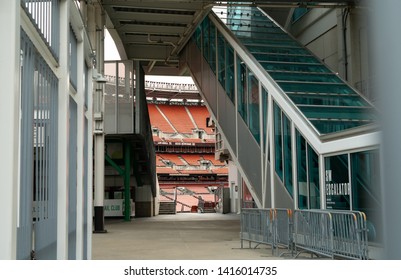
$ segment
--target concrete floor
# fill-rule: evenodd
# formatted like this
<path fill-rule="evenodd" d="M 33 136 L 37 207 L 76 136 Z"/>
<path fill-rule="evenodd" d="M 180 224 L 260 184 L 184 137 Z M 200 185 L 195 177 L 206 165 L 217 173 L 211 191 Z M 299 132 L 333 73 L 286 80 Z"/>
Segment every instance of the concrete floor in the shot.
<path fill-rule="evenodd" d="M 261 245 L 256 249 L 241 249 L 240 234 L 240 218 L 238 214 L 196 213 L 182 213 L 174 215 L 162 215 L 150 218 L 134 218 L 127 223 L 121 219 L 106 219 L 105 226 L 107 233 L 101 234 L 93 234 L 93 241 L 92 260 L 98 260 L 203 260 L 255 260 L 280 259 L 272 255 L 270 247 Z M 244 242 L 244 247 L 248 246 L 248 242 Z"/>

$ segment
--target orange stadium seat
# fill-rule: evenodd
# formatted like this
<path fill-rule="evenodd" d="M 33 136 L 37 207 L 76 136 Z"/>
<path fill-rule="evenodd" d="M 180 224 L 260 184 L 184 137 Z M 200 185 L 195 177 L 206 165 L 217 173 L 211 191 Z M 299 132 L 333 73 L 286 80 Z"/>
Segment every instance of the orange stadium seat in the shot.
<path fill-rule="evenodd" d="M 158 156 L 163 159 L 166 160 L 168 160 L 176 165 L 183 166 L 181 165 L 185 165 L 185 163 L 177 156 L 179 155 L 173 154 L 163 154 L 159 153 Z"/>
<path fill-rule="evenodd" d="M 192 131 L 195 127 L 190 118 L 185 108 L 185 106 L 173 105 L 157 105 L 159 108 L 161 110 L 178 132 L 188 134 L 192 133 Z"/>
<path fill-rule="evenodd" d="M 184 160 L 190 165 L 196 166 L 200 166 L 200 162 L 201 158 L 199 155 L 187 154 L 183 155 L 181 155 Z"/>
<path fill-rule="evenodd" d="M 210 116 L 210 115 L 206 107 L 207 106 L 187 106 L 187 107 L 193 118 L 198 128 L 205 130 L 206 133 L 210 135 L 210 134 L 214 134 L 212 128 L 207 127 L 206 124 L 206 118 Z"/>
<path fill-rule="evenodd" d="M 219 161 L 220 160 L 216 160 L 214 155 L 209 154 L 205 154 L 201 156 L 205 159 L 203 160 L 207 160 L 211 161 L 214 166 L 225 166 L 225 164 L 224 163 Z"/>
<path fill-rule="evenodd" d="M 174 129 L 157 109 L 155 104 L 148 104 L 148 108 L 150 120 L 152 127 L 156 127 L 161 131 L 167 133 L 175 133 L 175 131 Z"/>

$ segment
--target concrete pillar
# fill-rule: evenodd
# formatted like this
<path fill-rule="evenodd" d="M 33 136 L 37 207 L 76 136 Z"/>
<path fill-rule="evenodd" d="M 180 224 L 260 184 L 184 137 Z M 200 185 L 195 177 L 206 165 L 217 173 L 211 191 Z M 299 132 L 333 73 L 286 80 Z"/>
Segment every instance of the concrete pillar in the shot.
<path fill-rule="evenodd" d="M 0 170 L 1 185 L 0 188 L 0 204 L 2 207 L 2 213 L 0 217 L 1 230 L 0 231 L 0 260 L 16 259 L 17 229 L 18 198 L 19 178 L 19 137 L 19 113 L 20 91 L 19 83 L 20 49 L 20 5 L 19 1 L 3 1 L 1 5 L 0 14 L 0 26 L 4 26 L 0 31 L 0 35 L 4 43 L 0 45 L 0 65 L 8 67 L 0 67 L 0 83 L 2 86 L 1 93 L 0 112 L 0 124 L 2 136 L 0 139 L 0 144 L 2 163 Z"/>
<path fill-rule="evenodd" d="M 144 186 L 140 186 L 136 187 L 135 192 L 135 216 L 138 217 L 150 217 L 154 216 L 154 199 L 152 194 L 151 187 L 150 185 L 142 185 Z"/>

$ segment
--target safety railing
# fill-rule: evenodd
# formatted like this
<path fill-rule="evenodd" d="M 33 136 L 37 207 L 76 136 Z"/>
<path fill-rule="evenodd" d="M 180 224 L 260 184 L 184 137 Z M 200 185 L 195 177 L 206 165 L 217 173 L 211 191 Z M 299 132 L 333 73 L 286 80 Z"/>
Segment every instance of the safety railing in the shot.
<path fill-rule="evenodd" d="M 241 248 L 243 248 L 243 241 L 249 241 L 249 248 L 251 248 L 252 243 L 256 243 L 255 249 L 258 245 L 263 244 L 271 246 L 272 254 L 278 255 L 280 247 L 292 252 L 292 223 L 291 219 L 292 215 L 292 211 L 288 209 L 257 209 L 248 208 L 242 209 L 241 216 Z"/>
<path fill-rule="evenodd" d="M 299 249 L 320 255 L 334 258 L 333 251 L 333 228 L 332 215 L 328 211 L 318 210 L 294 210 L 294 230 L 293 237 L 294 247 L 297 252 Z M 300 253 L 298 251 L 297 257 Z"/>
<path fill-rule="evenodd" d="M 325 210 L 297 210 L 293 211 L 289 209 L 255 209 L 248 208 L 242 209 L 241 216 L 241 248 L 244 248 L 244 241 L 249 241 L 249 248 L 255 243 L 254 249 L 261 244 L 270 245 L 273 255 L 279 255 L 281 249 L 286 249 L 280 256 L 285 253 L 290 253 L 297 258 L 303 252 L 308 252 L 317 255 L 331 258 L 352 259 L 369 259 L 368 250 L 368 233 L 366 220 L 366 216 L 363 212 L 353 211 Z"/>
<path fill-rule="evenodd" d="M 353 211 L 331 211 L 333 222 L 333 248 L 335 256 L 353 259 L 368 259 L 368 240 L 367 235 L 368 233 L 365 214 L 363 212 Z"/>
<path fill-rule="evenodd" d="M 276 249 L 277 255 L 281 247 L 287 250 L 287 252 L 293 252 L 293 244 L 292 239 L 293 227 L 292 214 L 292 210 L 288 209 L 273 209 L 274 217 L 273 215 L 274 221 L 274 245 Z"/>
<path fill-rule="evenodd" d="M 311 252 L 316 254 L 333 258 L 356 259 L 369 259 L 366 217 L 364 213 L 356 211 L 322 210 L 294 210 L 294 228 L 293 237 L 294 247 L 297 252 L 300 249 L 306 251 Z"/>
<path fill-rule="evenodd" d="M 243 242 L 248 240 L 250 249 L 252 245 L 252 242 L 257 244 L 254 248 L 261 244 L 270 245 L 272 249 L 272 253 L 274 253 L 274 238 L 273 219 L 274 213 L 272 209 L 265 209 L 247 208 L 241 210 L 241 231 L 240 235 L 241 241 L 241 248 L 243 248 Z"/>

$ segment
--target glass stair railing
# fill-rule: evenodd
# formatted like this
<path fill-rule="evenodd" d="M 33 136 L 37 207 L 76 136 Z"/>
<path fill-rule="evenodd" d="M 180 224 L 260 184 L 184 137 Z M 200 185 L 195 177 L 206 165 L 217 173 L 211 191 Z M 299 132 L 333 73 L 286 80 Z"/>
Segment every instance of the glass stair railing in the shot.
<path fill-rule="evenodd" d="M 245 48 L 258 62 L 314 127 L 320 135 L 330 134 L 371 124 L 376 121 L 376 113 L 372 105 L 360 95 L 322 62 L 265 14 L 256 7 L 245 7 L 241 6 L 215 10 L 216 14 L 225 25 Z"/>

